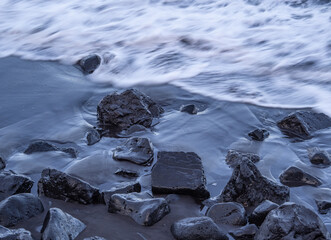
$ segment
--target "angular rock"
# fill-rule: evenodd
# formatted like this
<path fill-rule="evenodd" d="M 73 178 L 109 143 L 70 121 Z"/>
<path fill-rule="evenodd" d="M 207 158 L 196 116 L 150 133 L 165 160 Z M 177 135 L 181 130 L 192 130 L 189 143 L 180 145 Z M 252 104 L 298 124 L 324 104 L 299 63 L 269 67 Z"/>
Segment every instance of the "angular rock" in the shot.
<path fill-rule="evenodd" d="M 315 131 L 326 128 L 331 127 L 331 119 L 326 115 L 322 113 L 317 113 L 310 111 L 299 111 L 292 113 L 277 123 L 277 125 L 283 132 L 291 137 L 293 136 L 298 137 L 305 139 L 310 138 Z"/>
<path fill-rule="evenodd" d="M 322 184 L 321 181 L 307 173 L 297 167 L 291 166 L 282 173 L 279 178 L 280 178 L 280 182 L 285 185 L 291 187 L 295 187 L 307 185 L 314 186 L 316 187 Z"/>
<path fill-rule="evenodd" d="M 237 225 L 242 226 L 246 224 L 247 222 L 246 216 L 246 212 L 244 208 L 241 204 L 232 202 L 229 202 L 225 203 L 219 203 L 212 206 L 207 210 L 206 216 L 207 216 L 213 219 L 216 224 L 220 224 Z"/>
<path fill-rule="evenodd" d="M 10 227 L 14 226 L 20 222 L 31 218 L 40 214 L 45 210 L 42 203 L 38 197 L 32 194 L 28 193 L 20 193 L 22 194 L 17 194 L 7 198 L 0 202 L 0 224 L 6 227 Z"/>
<path fill-rule="evenodd" d="M 316 204 L 318 208 L 318 212 L 321 214 L 326 214 L 330 211 L 331 207 L 331 201 L 317 200 L 316 199 Z"/>
<path fill-rule="evenodd" d="M 56 145 L 46 141 L 37 141 L 32 143 L 28 146 L 28 148 L 23 152 L 26 154 L 32 154 L 38 152 L 58 151 L 61 151 L 69 154 L 71 158 L 76 158 L 77 156 L 76 150 L 73 148 L 60 148 L 56 146 Z"/>
<path fill-rule="evenodd" d="M 4 169 L 6 166 L 6 164 L 4 160 L 0 157 L 0 170 Z"/>
<path fill-rule="evenodd" d="M 234 231 L 230 231 L 229 234 L 236 240 L 254 240 L 254 238 L 258 230 L 257 226 L 253 224 L 249 224 Z"/>
<path fill-rule="evenodd" d="M 87 145 L 91 146 L 89 145 L 93 145 L 101 140 L 101 137 L 99 133 L 96 129 L 91 129 L 87 134 L 86 136 L 87 144 Z"/>
<path fill-rule="evenodd" d="M 331 160 L 329 154 L 325 151 L 322 150 L 318 148 L 311 148 L 307 150 L 308 152 L 308 156 L 312 164 L 317 165 L 323 167 L 329 167 L 331 164 Z"/>
<path fill-rule="evenodd" d="M 119 94 L 115 93 L 108 95 L 102 99 L 97 108 L 98 118 L 99 123 L 101 127 L 106 128 L 113 128 L 119 130 L 126 129 L 133 125 L 142 125 L 148 128 L 152 125 L 153 118 L 158 118 L 164 111 L 161 107 L 147 96 L 139 91 L 134 89 L 130 89 L 123 92 Z"/>
<path fill-rule="evenodd" d="M 44 220 L 43 226 L 41 230 L 42 236 L 42 240 L 72 240 L 76 238 L 86 227 L 84 223 L 58 208 L 50 208 Z"/>
<path fill-rule="evenodd" d="M 0 201 L 12 195 L 20 193 L 28 193 L 30 192 L 34 182 L 33 183 L 32 179 L 26 176 L 14 173 L 13 171 L 3 171 L 1 172 L 0 173 Z"/>
<path fill-rule="evenodd" d="M 104 191 L 102 193 L 103 198 L 106 205 L 108 206 L 111 196 L 118 193 L 119 194 L 123 194 L 135 192 L 140 192 L 141 190 L 141 186 L 139 182 L 123 182 L 125 183 L 120 183 L 111 188 L 110 190 Z"/>
<path fill-rule="evenodd" d="M 281 204 L 289 200 L 289 196 L 290 192 L 288 187 L 280 185 L 262 176 L 256 166 L 250 161 L 246 159 L 242 159 L 238 165 L 234 169 L 231 177 L 229 181 L 218 198 L 222 202 L 237 202 L 243 204 L 244 207 L 255 207 L 265 200 L 269 200 L 278 204 Z"/>
<path fill-rule="evenodd" d="M 227 154 L 226 159 L 225 158 L 226 163 L 232 167 L 234 167 L 243 159 L 247 159 L 253 162 L 254 163 L 256 163 L 260 161 L 260 157 L 256 154 L 250 153 L 246 153 L 240 152 L 236 150 L 229 150 Z"/>
<path fill-rule="evenodd" d="M 252 140 L 258 141 L 262 141 L 268 137 L 269 136 L 269 132 L 265 129 L 256 129 L 251 132 L 247 134 L 249 135 L 247 136 L 251 137 Z"/>
<path fill-rule="evenodd" d="M 170 212 L 170 208 L 167 202 L 164 198 L 153 198 L 149 197 L 146 193 L 130 193 L 126 194 L 116 194 L 112 195 L 109 202 L 109 206 L 108 211 L 111 213 L 118 213 L 124 215 L 130 216 L 134 221 L 141 225 L 150 226 L 161 220 L 162 218 Z"/>
<path fill-rule="evenodd" d="M 132 137 L 127 140 L 123 145 L 116 148 L 113 152 L 113 157 L 115 160 L 122 161 L 129 161 L 139 165 L 146 165 L 150 164 L 153 160 L 154 153 L 153 152 L 153 147 L 149 139 L 148 138 L 144 138 Z"/>
<path fill-rule="evenodd" d="M 97 54 L 94 54 L 87 56 L 78 61 L 77 64 L 85 74 L 92 74 L 99 66 L 101 62 L 101 58 Z"/>
<path fill-rule="evenodd" d="M 186 218 L 178 221 L 174 223 L 171 227 L 171 231 L 173 235 L 176 240 L 228 240 L 228 238 L 213 221 L 210 217 L 192 217 L 190 218 Z"/>
<path fill-rule="evenodd" d="M 188 194 L 198 199 L 203 200 L 209 198 L 210 194 L 206 189 L 206 182 L 203 168 L 201 159 L 198 155 L 192 152 L 166 152 L 160 151 L 157 156 L 158 160 L 154 166 L 152 170 L 152 189 L 153 193 L 161 193 L 159 194 L 168 193 Z"/>
<path fill-rule="evenodd" d="M 304 206 L 293 203 L 286 203 L 275 209 L 270 212 L 261 226 L 255 237 L 255 240 L 263 240 L 286 239 L 300 239 L 304 240 L 321 239 L 330 239 L 330 236 L 324 224 L 320 218 L 312 211 Z"/>
<path fill-rule="evenodd" d="M 260 226 L 263 222 L 265 218 L 271 210 L 275 209 L 280 206 L 279 205 L 268 200 L 266 200 L 256 207 L 249 217 L 249 222 L 254 224 L 258 226 Z"/>
<path fill-rule="evenodd" d="M 92 186 L 88 183 L 75 177 L 71 176 L 67 174 L 54 169 L 47 168 L 42 171 L 42 176 L 38 183 L 38 194 L 43 195 L 47 197 L 58 199 L 66 201 L 72 201 L 77 202 L 82 204 L 101 203 L 101 195 L 98 189 Z"/>
<path fill-rule="evenodd" d="M 190 105 L 185 105 L 181 106 L 180 110 L 181 112 L 185 112 L 191 114 L 197 114 L 199 109 L 193 104 L 188 104 Z"/>
<path fill-rule="evenodd" d="M 16 229 L 9 229 L 4 227 L 0 225 L 0 240 L 33 240 L 33 239 L 30 232 L 22 228 Z"/>
<path fill-rule="evenodd" d="M 125 169 L 119 169 L 114 173 L 117 175 L 128 178 L 135 178 L 139 177 L 139 176 L 138 172 Z"/>

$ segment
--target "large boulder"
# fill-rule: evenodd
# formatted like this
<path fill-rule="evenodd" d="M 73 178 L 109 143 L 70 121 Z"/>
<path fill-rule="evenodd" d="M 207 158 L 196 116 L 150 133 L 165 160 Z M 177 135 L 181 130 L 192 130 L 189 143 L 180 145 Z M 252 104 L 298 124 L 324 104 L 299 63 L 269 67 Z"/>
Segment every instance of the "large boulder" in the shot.
<path fill-rule="evenodd" d="M 311 163 L 320 167 L 329 167 L 331 164 L 331 160 L 329 155 L 328 152 L 327 152 L 316 147 L 314 148 L 310 148 L 306 151 L 308 151 L 308 156 Z"/>
<path fill-rule="evenodd" d="M 153 118 L 158 118 L 164 111 L 160 106 L 147 96 L 139 91 L 134 89 L 130 89 L 125 91 L 121 93 L 115 93 L 108 95 L 102 99 L 97 108 L 98 120 L 101 127 L 106 128 L 116 129 L 120 130 L 125 129 L 133 125 L 142 125 L 145 127 L 151 127 Z"/>
<path fill-rule="evenodd" d="M 322 184 L 320 180 L 313 176 L 303 171 L 303 170 L 293 166 L 291 166 L 282 173 L 279 178 L 281 183 L 290 187 L 295 187 L 307 185 L 314 186 L 316 187 Z"/>
<path fill-rule="evenodd" d="M 141 186 L 139 182 L 122 182 L 124 183 L 120 183 L 116 184 L 110 189 L 102 192 L 102 194 L 105 204 L 108 205 L 110 200 L 111 196 L 118 193 L 119 194 L 129 193 L 134 192 L 140 192 L 141 190 Z"/>
<path fill-rule="evenodd" d="M 246 216 L 246 212 L 244 208 L 241 204 L 232 202 L 227 202 L 229 203 L 221 203 L 215 204 L 208 209 L 206 215 L 207 216 L 213 219 L 215 223 L 219 224 L 236 225 L 242 226 L 246 224 L 247 222 Z"/>
<path fill-rule="evenodd" d="M 92 186 L 88 183 L 75 177 L 71 176 L 67 174 L 54 169 L 43 169 L 41 178 L 38 183 L 38 194 L 43 195 L 47 197 L 58 199 L 66 201 L 72 201 L 77 202 L 83 204 L 100 203 L 101 199 L 101 195 L 98 189 Z"/>
<path fill-rule="evenodd" d="M 0 225 L 0 240 L 33 240 L 33 239 L 30 232 L 22 228 L 16 229 L 9 229 L 4 227 Z"/>
<path fill-rule="evenodd" d="M 152 189 L 153 193 L 168 193 L 189 194 L 198 199 L 203 200 L 209 198 L 210 194 L 206 189 L 206 182 L 203 168 L 201 159 L 198 155 L 192 152 L 166 152 L 162 151 L 157 154 L 158 161 L 154 166 L 152 170 Z"/>
<path fill-rule="evenodd" d="M 320 218 L 312 211 L 304 206 L 293 203 L 286 203 L 275 209 L 270 212 L 261 226 L 255 237 L 255 240 L 263 240 L 286 239 L 292 239 L 311 240 L 316 239 L 320 240 L 324 239 L 326 240 L 331 238 L 324 224 Z"/>
<path fill-rule="evenodd" d="M 101 62 L 101 57 L 96 54 L 92 54 L 80 59 L 77 63 L 78 67 L 79 66 L 83 73 L 88 74 L 92 74 L 99 66 Z"/>
<path fill-rule="evenodd" d="M 146 192 L 142 193 L 115 194 L 111 196 L 109 203 L 108 211 L 111 213 L 118 213 L 124 215 L 130 216 L 134 221 L 141 225 L 150 226 L 161 220 L 162 218 L 170 212 L 170 208 L 167 202 L 164 198 L 152 198 Z"/>
<path fill-rule="evenodd" d="M 258 226 L 260 226 L 263 222 L 270 211 L 279 207 L 279 205 L 268 200 L 265 200 L 259 205 L 255 208 L 249 217 L 249 222 L 254 224 Z"/>
<path fill-rule="evenodd" d="M 176 240 L 229 240 L 225 233 L 223 233 L 219 227 L 215 224 L 211 218 L 207 217 L 192 217 L 190 218 L 186 218 L 178 221 L 174 223 L 171 227 L 171 231 L 173 235 Z"/>
<path fill-rule="evenodd" d="M 84 223 L 58 208 L 50 208 L 44 220 L 43 226 L 41 230 L 42 236 L 42 240 L 72 240 L 76 238 L 86 227 Z"/>
<path fill-rule="evenodd" d="M 228 165 L 232 167 L 234 167 L 243 159 L 247 159 L 253 162 L 254 163 L 256 163 L 260 161 L 260 157 L 256 154 L 252 153 L 240 152 L 236 150 L 229 150 L 226 156 L 226 158 L 225 160 Z"/>
<path fill-rule="evenodd" d="M 31 154 L 39 152 L 59 151 L 66 153 L 71 157 L 74 158 L 78 157 L 77 156 L 77 152 L 74 148 L 70 147 L 61 147 L 60 144 L 56 144 L 51 142 L 42 140 L 43 141 L 36 141 L 30 144 L 24 152 L 26 154 Z"/>
<path fill-rule="evenodd" d="M 22 194 L 17 194 L 10 197 L 0 202 L 0 224 L 6 227 L 10 227 L 14 226 L 20 222 L 29 219 L 42 213 L 44 209 L 43 205 L 40 199 L 36 196 L 32 194 L 28 193 L 20 193 Z"/>

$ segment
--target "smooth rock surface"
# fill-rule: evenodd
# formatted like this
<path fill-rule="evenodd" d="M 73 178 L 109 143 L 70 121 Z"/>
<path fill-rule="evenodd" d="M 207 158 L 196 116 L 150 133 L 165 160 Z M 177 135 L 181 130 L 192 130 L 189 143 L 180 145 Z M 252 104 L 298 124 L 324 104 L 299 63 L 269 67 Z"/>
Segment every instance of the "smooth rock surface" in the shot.
<path fill-rule="evenodd" d="M 269 136 L 269 132 L 265 129 L 256 129 L 254 130 L 249 133 L 248 134 L 249 138 L 250 136 L 252 140 L 258 141 L 262 141 L 268 137 Z"/>
<path fill-rule="evenodd" d="M 4 169 L 6 166 L 6 164 L 3 158 L 0 157 L 0 170 Z"/>
<path fill-rule="evenodd" d="M 321 214 L 326 214 L 330 211 L 331 207 L 331 201 L 320 200 L 316 200 L 316 204 L 318 208 L 318 212 Z"/>
<path fill-rule="evenodd" d="M 309 159 L 312 164 L 317 165 L 323 167 L 329 167 L 331 164 L 331 160 L 329 155 L 328 152 L 327 152 L 315 147 L 316 148 L 310 148 L 306 151 L 308 151 L 308 155 Z"/>
<path fill-rule="evenodd" d="M 244 208 L 241 204 L 232 202 L 229 202 L 225 203 L 219 203 L 212 206 L 207 210 L 206 216 L 207 216 L 213 219 L 215 223 L 220 224 L 237 225 L 242 226 L 246 224 L 247 222 L 246 216 L 246 212 Z"/>
<path fill-rule="evenodd" d="M 30 232 L 22 228 L 16 229 L 9 229 L 4 227 L 0 225 L 0 240 L 33 240 L 33 239 Z"/>
<path fill-rule="evenodd" d="M 193 104 L 188 104 L 190 105 L 185 105 L 181 106 L 180 110 L 181 112 L 185 112 L 191 114 L 197 114 L 199 109 Z"/>
<path fill-rule="evenodd" d="M 250 224 L 233 231 L 230 231 L 229 234 L 236 240 L 254 240 L 254 238 L 258 230 L 257 226 L 253 224 Z"/>
<path fill-rule="evenodd" d="M 291 166 L 282 173 L 279 178 L 280 178 L 280 182 L 285 185 L 291 187 L 297 187 L 307 185 L 314 186 L 316 187 L 322 184 L 320 180 L 319 180 L 315 177 L 294 166 Z"/>
<path fill-rule="evenodd" d="M 240 152 L 236 150 L 229 150 L 226 156 L 226 160 L 225 158 L 226 163 L 232 167 L 234 167 L 243 159 L 247 159 L 253 162 L 254 163 L 256 163 L 260 161 L 260 157 L 257 154 Z"/>
<path fill-rule="evenodd" d="M 102 194 L 105 204 L 108 206 L 111 196 L 118 193 L 121 194 L 123 194 L 135 192 L 140 192 L 141 190 L 141 186 L 139 182 L 122 182 L 124 183 L 119 183 L 117 184 L 109 190 L 103 191 Z"/>
<path fill-rule="evenodd" d="M 26 154 L 31 154 L 39 152 L 57 151 L 61 151 L 68 154 L 70 157 L 75 158 L 77 157 L 77 153 L 75 149 L 70 147 L 68 148 L 64 147 L 62 148 L 55 145 L 50 142 L 46 141 L 38 141 L 31 143 L 28 147 L 24 152 Z"/>
<path fill-rule="evenodd" d="M 93 145 L 101 140 L 101 137 L 99 133 L 96 129 L 91 129 L 86 135 L 87 146 L 88 145 Z"/>
<path fill-rule="evenodd" d="M 249 222 L 254 224 L 258 226 L 260 226 L 263 222 L 265 218 L 271 210 L 275 209 L 280 206 L 279 205 L 268 200 L 266 200 L 256 207 L 249 217 Z"/>
<path fill-rule="evenodd" d="M 138 172 L 126 169 L 119 169 L 117 170 L 116 170 L 115 174 L 119 176 L 121 176 L 127 178 L 135 178 L 139 177 L 139 176 Z"/>
<path fill-rule="evenodd" d="M 83 58 L 77 62 L 78 66 L 80 66 L 81 70 L 86 74 L 92 74 L 99 66 L 101 62 L 101 58 L 97 54 L 93 54 L 88 56 L 87 56 Z"/>

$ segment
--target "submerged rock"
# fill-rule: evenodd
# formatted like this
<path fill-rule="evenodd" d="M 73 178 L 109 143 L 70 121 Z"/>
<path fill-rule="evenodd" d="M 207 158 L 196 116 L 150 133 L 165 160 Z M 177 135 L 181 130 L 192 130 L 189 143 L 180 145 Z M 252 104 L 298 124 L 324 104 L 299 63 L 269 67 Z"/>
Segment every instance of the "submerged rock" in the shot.
<path fill-rule="evenodd" d="M 124 169 L 119 169 L 114 173 L 117 175 L 128 178 L 135 178 L 139 177 L 139 176 L 138 172 L 130 170 Z"/>
<path fill-rule="evenodd" d="M 115 160 L 122 161 L 129 161 L 139 165 L 146 165 L 150 164 L 153 160 L 154 153 L 153 151 L 153 147 L 149 139 L 147 138 L 131 137 L 133 138 L 128 139 L 123 145 L 116 148 L 113 153 L 113 157 Z"/>
<path fill-rule="evenodd" d="M 50 208 L 44 220 L 43 226 L 41 230 L 42 236 L 42 240 L 72 240 L 76 238 L 86 227 L 84 223 L 58 208 Z"/>
<path fill-rule="evenodd" d="M 331 207 L 331 201 L 317 200 L 316 199 L 316 204 L 318 208 L 318 212 L 321 214 L 326 214 L 330 211 Z"/>
<path fill-rule="evenodd" d="M 22 194 L 17 194 L 7 198 L 0 202 L 0 224 L 6 227 L 10 227 L 14 226 L 20 222 L 31 218 L 40 214 L 45 210 L 42 203 L 38 197 L 32 194 L 28 193 L 20 193 Z"/>
<path fill-rule="evenodd" d="M 101 199 L 101 195 L 98 189 L 92 186 L 88 183 L 75 177 L 71 176 L 67 174 L 54 169 L 47 168 L 42 171 L 42 176 L 38 183 L 38 194 L 43 195 L 47 197 L 58 199 L 66 201 L 73 201 L 84 204 L 100 203 Z"/>
<path fill-rule="evenodd" d="M 158 118 L 164 111 L 161 106 L 160 106 L 147 96 L 139 91 L 134 89 L 130 89 L 123 92 L 119 94 L 115 92 L 115 93 L 108 95 L 102 99 L 97 108 L 98 118 L 99 123 L 101 127 L 106 128 L 113 128 L 119 130 L 126 129 L 134 125 L 141 125 L 148 128 L 152 125 L 153 118 Z"/>
<path fill-rule="evenodd" d="M 331 164 L 331 160 L 329 154 L 325 151 L 322 150 L 318 148 L 311 148 L 307 150 L 308 152 L 308 156 L 312 164 L 317 165 L 323 167 L 329 167 Z"/>
<path fill-rule="evenodd" d="M 180 110 L 181 112 L 185 112 L 191 114 L 197 114 L 199 109 L 193 104 L 188 104 L 190 105 L 185 105 L 181 106 Z"/>
<path fill-rule="evenodd" d="M 93 145 L 101 140 L 101 137 L 99 133 L 96 129 L 91 129 L 86 135 L 87 145 Z"/>
<path fill-rule="evenodd" d="M 256 163 L 260 161 L 260 157 L 256 154 L 250 153 L 246 153 L 240 152 L 236 150 L 229 150 L 227 154 L 226 159 L 225 158 L 226 163 L 232 167 L 234 167 L 243 159 L 247 159 L 253 162 L 254 163 Z"/>
<path fill-rule="evenodd" d="M 141 225 L 150 226 L 161 220 L 162 218 L 170 212 L 170 208 L 167 202 L 164 198 L 153 198 L 149 196 L 145 193 L 130 193 L 126 194 L 116 194 L 112 195 L 109 202 L 109 206 L 108 211 L 111 213 L 118 213 L 124 215 L 130 216 L 134 221 Z"/>
<path fill-rule="evenodd" d="M 256 240 L 263 240 L 286 239 L 300 239 L 304 240 L 321 239 L 330 239 L 329 234 L 324 224 L 320 218 L 312 211 L 304 206 L 293 203 L 285 203 L 276 209 L 272 210 L 268 215 L 263 223 L 255 237 Z"/>
<path fill-rule="evenodd" d="M 186 218 L 178 221 L 174 223 L 171 227 L 171 231 L 173 235 L 176 240 L 228 240 L 228 238 L 213 221 L 210 217 L 192 217 L 190 218 Z"/>
<path fill-rule="evenodd" d="M 0 225 L 0 240 L 33 240 L 33 239 L 30 232 L 22 228 L 16 229 L 9 229 L 4 227 Z"/>
<path fill-rule="evenodd" d="M 254 224 L 258 226 L 260 226 L 263 222 L 265 218 L 271 210 L 275 209 L 280 206 L 279 205 L 268 200 L 266 200 L 256 207 L 249 217 L 249 222 Z"/>
<path fill-rule="evenodd" d="M 87 56 L 78 61 L 77 64 L 85 74 L 92 74 L 99 66 L 101 62 L 101 58 L 97 54 L 94 54 Z"/>
<path fill-rule="evenodd" d="M 6 166 L 6 164 L 4 160 L 2 160 L 4 159 L 0 157 L 0 170 L 4 169 Z"/>
<path fill-rule="evenodd" d="M 32 143 L 28 146 L 28 148 L 23 152 L 26 154 L 32 154 L 38 152 L 58 151 L 61 151 L 70 155 L 70 157 L 75 158 L 77 157 L 77 153 L 75 149 L 70 147 L 68 148 L 61 148 L 57 146 L 56 145 L 46 141 L 37 141 Z"/>
<path fill-rule="evenodd" d="M 250 136 L 252 140 L 258 141 L 262 141 L 268 137 L 269 136 L 269 132 L 265 129 L 255 129 L 255 130 L 249 133 L 248 134 L 249 138 Z"/>
<path fill-rule="evenodd" d="M 307 173 L 297 167 L 291 166 L 282 173 L 279 178 L 281 183 L 290 187 L 295 187 L 307 185 L 314 186 L 316 187 L 322 184 L 321 181 Z"/>
<path fill-rule="evenodd" d="M 202 163 L 200 157 L 196 154 L 192 152 L 184 153 L 186 152 L 162 152 L 164 151 L 158 153 L 157 157 L 158 159 L 152 170 L 152 189 L 153 193 L 169 193 L 188 194 L 192 196 L 201 200 L 207 199 L 210 195 L 206 188 L 206 182 L 203 168 Z"/>
<path fill-rule="evenodd" d="M 230 231 L 229 234 L 236 240 L 254 240 L 254 238 L 258 230 L 257 226 L 253 224 L 250 224 L 233 231 Z"/>
<path fill-rule="evenodd" d="M 136 192 L 140 192 L 141 190 L 141 186 L 139 182 L 123 182 L 125 183 L 121 183 L 117 184 L 109 190 L 105 191 L 102 192 L 102 194 L 105 204 L 108 205 L 110 200 L 111 196 L 118 193 L 121 194 Z"/>
<path fill-rule="evenodd" d="M 211 218 L 216 222 L 214 223 L 220 224 L 237 225 L 242 226 L 246 224 L 247 222 L 246 216 L 246 212 L 244 208 L 241 204 L 232 202 L 227 202 L 229 203 L 219 203 L 212 206 L 207 210 L 206 216 L 210 217 Z"/>
<path fill-rule="evenodd" d="M 93 237 L 84 238 L 83 240 L 108 240 L 102 237 L 96 236 L 95 236 Z"/>

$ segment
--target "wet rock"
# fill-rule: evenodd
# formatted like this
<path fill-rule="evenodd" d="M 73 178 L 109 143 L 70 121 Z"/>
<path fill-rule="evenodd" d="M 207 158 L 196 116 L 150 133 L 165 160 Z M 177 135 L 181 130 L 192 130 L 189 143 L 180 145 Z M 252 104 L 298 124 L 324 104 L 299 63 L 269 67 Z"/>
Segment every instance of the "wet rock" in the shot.
<path fill-rule="evenodd" d="M 116 194 L 112 195 L 109 202 L 109 206 L 108 211 L 111 213 L 118 213 L 124 215 L 130 216 L 134 221 L 141 225 L 150 226 L 161 220 L 162 218 L 170 212 L 170 208 L 167 202 L 164 198 L 151 198 L 148 194 L 144 193 L 131 193 L 127 194 Z"/>
<path fill-rule="evenodd" d="M 77 157 L 77 153 L 75 149 L 70 147 L 71 148 L 60 148 L 54 144 L 51 143 L 46 141 L 38 141 L 30 144 L 26 150 L 23 152 L 26 154 L 32 154 L 38 152 L 58 151 L 61 151 L 69 154 L 71 156 L 69 157 L 75 158 Z"/>
<path fill-rule="evenodd" d="M 43 226 L 41 230 L 42 236 L 42 240 L 72 240 L 76 238 L 86 227 L 84 223 L 58 208 L 50 208 L 44 220 Z"/>
<path fill-rule="evenodd" d="M 4 227 L 0 225 L 0 240 L 33 240 L 33 239 L 30 232 L 22 228 L 16 229 L 9 229 Z"/>
<path fill-rule="evenodd" d="M 31 218 L 40 214 L 45 210 L 42 203 L 38 197 L 32 194 L 28 193 L 22 193 L 11 196 L 0 202 L 0 224 L 6 227 L 10 227 L 14 226 L 20 222 Z"/>
<path fill-rule="evenodd" d="M 249 222 L 254 224 L 258 226 L 260 226 L 263 222 L 265 218 L 271 210 L 275 209 L 280 206 L 279 205 L 268 200 L 266 200 L 261 203 L 261 204 L 257 206 L 249 217 Z"/>
<path fill-rule="evenodd" d="M 258 230 L 257 226 L 253 224 L 249 224 L 249 225 L 242 227 L 234 231 L 230 231 L 229 234 L 236 240 L 254 240 L 254 238 Z"/>
<path fill-rule="evenodd" d="M 96 55 L 97 54 L 94 54 L 87 56 L 78 61 L 77 64 L 85 74 L 92 74 L 99 66 L 101 62 L 101 60 L 100 56 Z"/>
<path fill-rule="evenodd" d="M 23 175 L 17 174 L 12 171 L 4 171 L 0 172 L 0 201 L 12 195 L 20 193 L 28 193 L 30 192 L 34 182 L 28 177 Z"/>
<path fill-rule="evenodd" d="M 329 201 L 320 200 L 316 200 L 316 204 L 318 208 L 319 213 L 322 214 L 326 214 L 330 211 L 331 207 L 331 202 Z"/>
<path fill-rule="evenodd" d="M 252 140 L 258 141 L 262 141 L 268 137 L 269 136 L 269 132 L 265 129 L 255 129 L 255 130 L 249 133 L 248 134 L 249 138 L 250 136 Z"/>
<path fill-rule="evenodd" d="M 181 112 L 185 112 L 191 114 L 197 114 L 199 109 L 193 104 L 188 104 L 190 105 L 185 105 L 181 106 L 180 110 Z"/>
<path fill-rule="evenodd" d="M 292 203 L 286 203 L 275 209 L 270 212 L 261 226 L 255 237 L 255 240 L 263 240 L 286 239 L 300 239 L 304 240 L 321 239 L 330 239 L 329 234 L 324 224 L 320 218 L 314 212 L 307 208 L 303 206 Z"/>
<path fill-rule="evenodd" d="M 283 132 L 291 137 L 296 136 L 305 139 L 312 137 L 313 132 L 322 129 L 326 128 L 331 127 L 331 119 L 326 115 L 322 113 L 317 113 L 310 111 L 299 111 L 292 113 L 277 123 L 277 125 Z"/>
<path fill-rule="evenodd" d="M 229 181 L 218 198 L 222 202 L 237 202 L 243 204 L 244 207 L 255 207 L 265 200 L 269 200 L 278 204 L 281 204 L 289 200 L 289 196 L 290 192 L 288 187 L 280 185 L 262 176 L 258 169 L 251 161 L 246 159 L 242 159 L 238 165 L 234 169 L 231 177 Z"/>
<path fill-rule="evenodd" d="M 244 208 L 241 204 L 232 202 L 229 202 L 225 203 L 219 203 L 212 206 L 207 210 L 206 216 L 207 216 L 213 219 L 216 224 L 220 224 L 237 225 L 242 226 L 246 224 L 247 222 L 246 216 L 246 212 Z"/>
<path fill-rule="evenodd" d="M 115 160 L 122 161 L 129 161 L 136 164 L 141 165 L 146 165 L 150 164 L 153 160 L 153 147 L 149 139 L 147 138 L 132 137 L 127 140 L 123 145 L 116 148 L 113 153 L 113 157 Z"/>
<path fill-rule="evenodd" d="M 297 167 L 291 166 L 282 173 L 279 178 L 281 183 L 290 187 L 295 187 L 307 185 L 314 186 L 316 187 L 322 184 L 321 181 L 307 173 Z"/>
<path fill-rule="evenodd" d="M 139 176 L 138 172 L 125 169 L 119 169 L 114 173 L 117 175 L 128 178 L 135 178 L 139 177 Z"/>
<path fill-rule="evenodd" d="M 210 194 L 206 189 L 206 182 L 203 168 L 202 163 L 200 157 L 196 154 L 192 152 L 162 152 L 164 151 L 158 153 L 158 161 L 154 166 L 152 170 L 152 189 L 153 193 L 170 193 L 187 194 L 191 195 L 196 198 L 202 200 L 209 198 Z"/>
<path fill-rule="evenodd" d="M 6 166 L 6 164 L 4 160 L 0 157 L 0 170 L 4 169 Z"/>
<path fill-rule="evenodd" d="M 121 183 L 117 184 L 109 190 L 101 192 L 105 203 L 108 205 L 110 200 L 111 196 L 118 193 L 121 194 L 131 193 L 134 192 L 140 192 L 141 190 L 141 186 L 139 182 L 123 182 L 125 183 Z"/>
<path fill-rule="evenodd" d="M 64 173 L 54 169 L 47 168 L 42 171 L 42 176 L 38 183 L 38 194 L 43 195 L 47 197 L 58 199 L 66 201 L 72 201 L 84 204 L 99 203 L 101 200 L 101 195 L 98 189 L 92 186 L 88 183 L 77 178 Z"/>
<path fill-rule="evenodd" d="M 260 161 L 260 157 L 256 154 L 250 153 L 245 153 L 234 150 L 229 150 L 227 154 L 226 159 L 225 158 L 226 163 L 232 167 L 234 167 L 243 159 L 247 159 L 253 162 L 254 163 L 256 163 Z"/>
<path fill-rule="evenodd" d="M 171 231 L 173 235 L 176 240 L 228 240 L 228 238 L 219 228 L 213 221 L 210 217 L 192 217 L 190 218 L 186 218 L 178 221 L 174 223 L 171 227 Z"/>
<path fill-rule="evenodd" d="M 311 148 L 307 150 L 308 152 L 308 156 L 312 164 L 317 165 L 323 167 L 329 167 L 331 164 L 331 160 L 329 155 L 327 152 L 315 147 L 316 148 Z"/>
<path fill-rule="evenodd" d="M 161 106 L 160 106 L 147 96 L 139 91 L 134 89 L 130 89 L 123 92 L 119 94 L 115 92 L 115 93 L 108 95 L 102 99 L 97 108 L 98 118 L 99 123 L 101 127 L 106 128 L 113 128 L 119 130 L 126 129 L 134 125 L 141 125 L 148 128 L 152 125 L 153 118 L 158 118 L 164 111 Z"/>
<path fill-rule="evenodd" d="M 101 137 L 99 133 L 96 129 L 92 129 L 87 133 L 86 137 L 87 143 L 87 145 L 91 146 L 89 145 L 94 145 L 96 143 L 100 141 Z"/>

